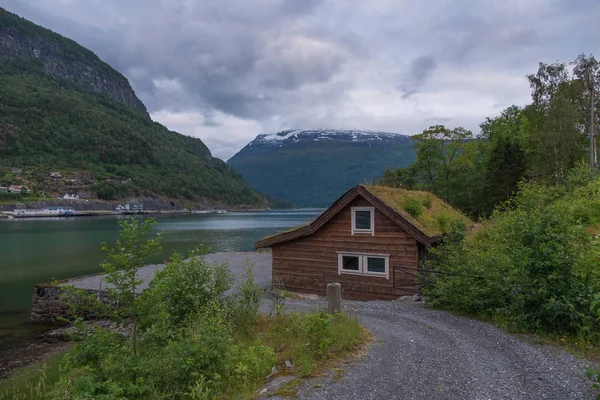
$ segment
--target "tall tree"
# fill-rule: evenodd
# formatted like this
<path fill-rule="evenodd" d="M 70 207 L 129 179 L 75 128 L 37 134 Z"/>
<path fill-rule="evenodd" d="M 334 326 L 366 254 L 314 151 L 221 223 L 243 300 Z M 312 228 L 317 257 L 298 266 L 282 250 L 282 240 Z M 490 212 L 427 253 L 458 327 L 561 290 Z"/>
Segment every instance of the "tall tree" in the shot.
<path fill-rule="evenodd" d="M 585 144 L 580 122 L 580 115 L 581 87 L 580 83 L 571 79 L 567 66 L 563 63 L 548 64 L 540 63 L 538 72 L 527 76 L 532 90 L 533 103 L 524 110 L 527 117 L 532 153 L 532 170 L 535 176 L 548 181 L 559 183 L 563 182 L 567 169 L 573 166 L 577 160 L 585 154 Z"/>
<path fill-rule="evenodd" d="M 582 83 L 583 89 L 583 114 L 585 115 L 583 124 L 589 133 L 590 151 L 590 167 L 594 168 L 598 166 L 597 144 L 596 135 L 598 124 L 597 99 L 597 94 L 600 88 L 600 64 L 591 53 L 589 56 L 581 53 L 573 63 L 574 67 L 573 71 L 576 78 Z"/>
<path fill-rule="evenodd" d="M 489 214 L 498 203 L 508 200 L 516 191 L 518 183 L 526 174 L 527 168 L 528 138 L 524 127 L 525 117 L 522 110 L 515 105 L 503 110 L 500 116 L 493 118 L 488 118 L 480 126 L 482 131 L 481 138 L 486 146 L 485 169 L 485 203 L 484 207 L 485 213 Z"/>

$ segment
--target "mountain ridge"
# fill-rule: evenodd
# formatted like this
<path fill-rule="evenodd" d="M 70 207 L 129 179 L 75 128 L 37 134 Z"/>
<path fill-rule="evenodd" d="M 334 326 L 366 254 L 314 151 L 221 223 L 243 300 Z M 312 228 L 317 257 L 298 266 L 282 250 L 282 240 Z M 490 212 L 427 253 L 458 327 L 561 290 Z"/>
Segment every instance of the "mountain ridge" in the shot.
<path fill-rule="evenodd" d="M 294 129 L 286 130 L 275 133 L 268 133 L 260 134 L 252 141 L 247 146 L 257 145 L 255 144 L 283 146 L 288 141 L 296 142 L 304 140 L 313 140 L 317 141 L 324 140 L 350 140 L 354 142 L 367 142 L 375 140 L 383 141 L 392 140 L 403 138 L 410 140 L 409 136 L 400 134 L 380 131 L 355 129 L 340 129 L 325 128 L 321 129 Z"/>
<path fill-rule="evenodd" d="M 275 133 L 263 133 L 259 135 L 228 160 L 228 164 L 236 168 L 253 187 L 269 196 L 291 203 L 297 207 L 326 207 L 344 192 L 357 184 L 376 179 L 382 175 L 386 167 L 395 168 L 410 165 L 415 159 L 412 141 L 409 136 L 390 132 L 353 129 L 296 129 L 282 131 Z"/>

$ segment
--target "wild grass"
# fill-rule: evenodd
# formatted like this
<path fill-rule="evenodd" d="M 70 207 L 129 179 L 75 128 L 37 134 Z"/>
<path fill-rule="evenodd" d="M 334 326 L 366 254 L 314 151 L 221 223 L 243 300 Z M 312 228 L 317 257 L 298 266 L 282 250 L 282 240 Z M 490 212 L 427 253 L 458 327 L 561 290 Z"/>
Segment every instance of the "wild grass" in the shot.
<path fill-rule="evenodd" d="M 64 354 L 58 354 L 38 363 L 22 368 L 8 378 L 0 381 L 0 400 L 31 400 L 43 398 L 46 393 L 59 379 L 59 366 Z"/>
<path fill-rule="evenodd" d="M 414 191 L 398 188 L 379 186 L 366 186 L 365 188 L 380 199 L 387 205 L 400 214 L 404 216 L 423 232 L 431 237 L 440 235 L 450 232 L 452 225 L 458 224 L 468 227 L 474 223 L 459 211 L 449 205 L 439 198 L 428 192 L 422 191 Z"/>
<path fill-rule="evenodd" d="M 273 348 L 276 352 L 276 364 L 284 366 L 287 359 L 293 364 L 293 371 L 286 371 L 300 377 L 308 377 L 319 373 L 320 369 L 329 361 L 343 359 L 370 339 L 369 334 L 361 325 L 357 317 L 341 314 L 329 315 L 322 312 L 305 314 L 293 313 L 270 317 L 261 317 L 256 336 L 259 340 Z"/>

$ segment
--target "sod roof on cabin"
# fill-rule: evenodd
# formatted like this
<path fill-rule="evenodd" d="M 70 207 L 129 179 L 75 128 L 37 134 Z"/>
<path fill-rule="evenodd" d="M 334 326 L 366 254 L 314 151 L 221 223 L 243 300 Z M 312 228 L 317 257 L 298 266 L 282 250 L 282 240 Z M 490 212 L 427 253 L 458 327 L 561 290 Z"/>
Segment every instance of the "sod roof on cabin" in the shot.
<path fill-rule="evenodd" d="M 257 248 L 268 247 L 314 233 L 319 229 L 331 218 L 348 205 L 358 196 L 362 197 L 386 214 L 390 218 L 404 228 L 420 242 L 429 247 L 444 234 L 450 232 L 455 222 L 463 223 L 467 227 L 473 225 L 472 221 L 460 212 L 453 208 L 437 197 L 427 192 L 409 190 L 379 186 L 370 186 L 360 185 L 347 192 L 330 207 L 313 221 L 306 225 L 301 226 L 263 238 L 256 243 Z"/>
<path fill-rule="evenodd" d="M 362 186 L 369 192 L 375 196 L 396 212 L 409 221 L 417 228 L 429 237 L 433 237 L 442 235 L 451 231 L 453 224 L 457 222 L 462 223 L 468 227 L 474 223 L 466 216 L 446 203 L 442 200 L 429 192 L 419 191 L 413 191 L 404 189 L 379 186 Z M 421 213 L 416 216 L 412 215 L 407 210 L 407 203 L 415 202 L 415 199 L 420 206 Z"/>

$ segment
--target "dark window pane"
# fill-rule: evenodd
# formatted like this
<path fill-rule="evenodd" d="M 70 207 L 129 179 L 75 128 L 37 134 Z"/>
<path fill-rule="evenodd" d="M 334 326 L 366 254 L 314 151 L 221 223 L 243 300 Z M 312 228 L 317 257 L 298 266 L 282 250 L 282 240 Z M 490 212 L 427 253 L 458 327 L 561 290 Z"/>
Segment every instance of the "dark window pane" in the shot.
<path fill-rule="evenodd" d="M 385 273 L 385 258 L 368 257 L 367 262 L 367 272 L 378 273 Z"/>
<path fill-rule="evenodd" d="M 370 230 L 371 228 L 371 211 L 355 211 L 355 229 L 363 229 Z"/>
<path fill-rule="evenodd" d="M 342 256 L 342 269 L 344 270 L 359 271 L 359 257 L 357 256 Z"/>

